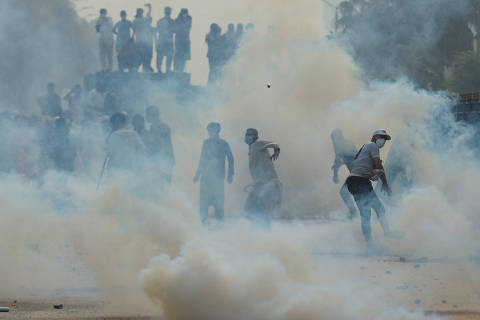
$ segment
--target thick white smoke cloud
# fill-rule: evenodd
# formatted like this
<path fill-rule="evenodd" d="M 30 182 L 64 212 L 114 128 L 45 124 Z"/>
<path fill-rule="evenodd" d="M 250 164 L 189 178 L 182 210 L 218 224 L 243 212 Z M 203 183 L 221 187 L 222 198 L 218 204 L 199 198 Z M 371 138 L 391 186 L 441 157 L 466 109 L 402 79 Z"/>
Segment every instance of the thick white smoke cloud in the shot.
<path fill-rule="evenodd" d="M 333 155 L 329 132 L 338 127 L 359 147 L 369 140 L 372 130 L 385 127 L 396 138 L 408 140 L 398 153 L 409 152 L 411 171 L 416 173 L 417 182 L 412 190 L 394 198 L 388 209 L 392 226 L 407 233 L 403 240 L 384 240 L 374 218 L 374 239 L 388 255 L 407 255 L 415 257 L 461 258 L 478 253 L 475 192 L 480 172 L 472 153 L 463 147 L 469 131 L 458 129 L 455 138 L 441 128 L 455 125 L 451 119 L 442 120 L 437 127 L 426 120 L 449 101 L 443 95 L 415 90 L 409 82 L 363 84 L 358 78 L 359 70 L 341 48 L 324 39 L 321 17 L 323 5 L 317 1 L 263 1 L 238 3 L 243 9 L 251 7 L 254 16 L 262 17 L 275 27 L 265 35 L 258 35 L 246 42 L 230 66 L 225 81 L 226 94 L 219 98 L 214 94 L 201 98 L 195 111 L 151 91 L 148 102 L 160 104 L 163 118 L 173 127 L 177 164 L 171 196 L 152 199 L 131 192 L 131 185 L 145 183 L 144 175 L 135 180 L 119 180 L 95 192 L 96 178 L 101 166 L 103 139 L 100 129 L 74 128 L 72 132 L 82 149 L 87 165 L 74 175 L 47 172 L 41 182 L 29 183 L 16 176 L 2 175 L 0 193 L 3 206 L 0 239 L 0 253 L 9 263 L 0 264 L 3 273 L 13 275 L 0 292 L 2 297 L 14 292 L 38 295 L 41 289 L 49 291 L 68 286 L 85 286 L 86 280 L 57 262 L 57 256 L 64 258 L 71 254 L 74 262 L 84 264 L 91 281 L 100 286 L 106 303 L 117 314 L 163 313 L 166 319 L 326 319 L 424 319 L 422 312 L 411 312 L 387 298 L 388 289 L 374 288 L 355 263 L 330 258 L 334 252 L 356 256 L 365 251 L 358 221 L 350 223 L 339 221 L 315 225 L 275 222 L 270 233 L 258 230 L 243 219 L 242 205 L 246 197 L 241 188 L 249 183 L 247 147 L 243 142 L 244 129 L 257 127 L 263 139 L 279 142 L 282 152 L 276 165 L 285 189 L 285 197 L 278 215 L 292 217 L 320 217 L 344 218 L 346 210 L 338 195 L 339 187 L 331 182 Z M 221 134 L 232 146 L 237 165 L 234 185 L 226 186 L 227 221 L 223 228 L 213 231 L 202 228 L 198 220 L 197 186 L 192 183 L 206 124 L 211 121 L 220 121 L 223 127 Z M 41 273 L 31 275 L 29 265 L 41 265 Z M 467 276 L 478 283 L 477 269 Z M 403 274 L 394 275 L 392 281 L 403 282 Z M 386 147 L 381 153 L 384 160 L 389 151 Z M 265 86 L 271 80 L 272 88 Z"/>

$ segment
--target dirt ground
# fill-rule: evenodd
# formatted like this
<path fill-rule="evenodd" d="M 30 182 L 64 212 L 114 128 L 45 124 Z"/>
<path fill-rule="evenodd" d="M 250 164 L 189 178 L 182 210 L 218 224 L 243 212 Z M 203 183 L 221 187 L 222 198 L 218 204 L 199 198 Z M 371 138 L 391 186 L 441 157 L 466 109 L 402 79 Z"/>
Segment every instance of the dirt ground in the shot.
<path fill-rule="evenodd" d="M 452 319 L 459 320 L 480 319 L 480 287 L 471 281 L 471 271 L 477 268 L 477 261 L 469 260 L 458 260 L 454 261 L 402 258 L 404 257 L 380 256 L 371 257 L 336 254 L 323 254 L 319 253 L 318 256 L 322 256 L 322 268 L 328 268 L 325 262 L 338 266 L 339 260 L 343 260 L 345 267 L 337 272 L 360 271 L 363 276 L 367 278 L 372 287 L 380 286 L 386 290 L 388 301 L 395 305 L 411 310 L 421 309 L 426 311 L 427 315 L 435 314 L 442 319 Z M 0 301 L 0 306 L 10 307 L 10 313 L 0 313 L 0 319 L 106 319 L 163 319 L 157 315 L 117 314 L 105 311 L 105 307 L 101 301 L 87 300 L 94 288 L 72 291 L 65 289 L 62 299 L 62 291 L 55 301 L 11 300 Z M 63 304 L 63 310 L 54 309 L 53 304 Z M 77 296 L 72 299 L 72 292 Z"/>

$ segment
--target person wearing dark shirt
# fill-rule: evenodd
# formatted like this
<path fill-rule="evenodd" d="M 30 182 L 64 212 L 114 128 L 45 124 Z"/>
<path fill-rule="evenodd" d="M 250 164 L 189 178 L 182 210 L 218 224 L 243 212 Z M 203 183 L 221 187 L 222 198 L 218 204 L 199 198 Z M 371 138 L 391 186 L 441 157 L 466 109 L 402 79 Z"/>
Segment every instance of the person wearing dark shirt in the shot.
<path fill-rule="evenodd" d="M 192 17 L 188 14 L 188 10 L 186 8 L 182 8 L 175 22 L 175 46 L 174 69 L 177 72 L 184 72 L 185 68 L 186 62 L 191 59 L 190 37 L 190 33 L 192 25 Z"/>
<path fill-rule="evenodd" d="M 216 23 L 212 23 L 210 27 L 210 32 L 206 36 L 205 41 L 208 47 L 207 56 L 209 64 L 209 71 L 208 84 L 215 84 L 220 76 L 220 62 L 223 51 L 221 32 L 221 28 Z"/>
<path fill-rule="evenodd" d="M 336 129 L 331 132 L 331 137 L 333 144 L 335 154 L 335 158 L 334 163 L 332 167 L 333 173 L 333 181 L 335 184 L 339 184 L 338 173 L 341 166 L 345 165 L 350 173 L 357 150 L 354 144 L 350 141 L 345 139 L 341 130 L 340 129 Z M 353 202 L 352 197 L 348 190 L 347 185 L 344 183 L 340 190 L 340 195 L 347 207 L 350 213 L 350 219 L 354 219 L 357 215 L 357 211 Z"/>
<path fill-rule="evenodd" d="M 232 183 L 234 174 L 234 159 L 229 144 L 224 140 L 220 138 L 219 133 L 221 129 L 220 124 L 212 122 L 207 127 L 209 138 L 204 141 L 202 148 L 198 169 L 194 178 L 194 182 L 200 181 L 200 214 L 202 223 L 205 224 L 208 218 L 208 210 L 212 205 L 215 210 L 215 215 L 219 223 L 224 219 L 224 198 L 225 160 L 228 160 L 228 174 L 227 179 L 228 183 Z"/>
<path fill-rule="evenodd" d="M 156 27 L 156 40 L 157 62 L 157 71 L 161 74 L 161 67 L 164 56 L 166 60 L 166 64 L 165 68 L 166 72 L 167 73 L 171 72 L 173 56 L 174 48 L 173 44 L 174 26 L 174 21 L 171 17 L 172 10 L 169 6 L 164 9 L 165 16 L 158 21 Z"/>
<path fill-rule="evenodd" d="M 128 62 L 124 58 L 123 52 L 124 53 L 129 42 L 132 38 L 133 24 L 130 20 L 127 20 L 127 15 L 126 11 L 121 11 L 120 15 L 122 19 L 114 25 L 113 32 L 117 36 L 116 43 L 116 49 L 118 61 L 118 68 L 121 72 L 128 68 Z"/>
<path fill-rule="evenodd" d="M 54 83 L 49 83 L 47 86 L 47 95 L 39 99 L 39 103 L 41 108 L 42 115 L 52 117 L 60 117 L 62 114 L 62 109 L 60 96 L 55 92 L 55 87 Z"/>
<path fill-rule="evenodd" d="M 67 123 L 65 119 L 61 117 L 57 117 L 54 122 L 54 134 L 52 135 L 51 148 L 51 152 L 50 156 L 54 163 L 57 170 L 68 172 L 74 172 L 74 164 L 76 156 L 76 151 L 71 142 L 70 137 L 69 129 Z"/>

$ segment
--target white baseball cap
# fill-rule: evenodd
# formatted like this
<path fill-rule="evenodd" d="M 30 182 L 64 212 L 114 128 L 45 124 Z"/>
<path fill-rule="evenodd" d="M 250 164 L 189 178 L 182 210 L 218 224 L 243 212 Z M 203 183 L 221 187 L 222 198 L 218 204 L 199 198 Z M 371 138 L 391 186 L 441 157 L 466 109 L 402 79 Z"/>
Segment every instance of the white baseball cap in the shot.
<path fill-rule="evenodd" d="M 372 136 L 381 136 L 385 137 L 386 140 L 391 140 L 391 136 L 387 134 L 386 130 L 382 129 L 379 129 L 374 132 Z"/>

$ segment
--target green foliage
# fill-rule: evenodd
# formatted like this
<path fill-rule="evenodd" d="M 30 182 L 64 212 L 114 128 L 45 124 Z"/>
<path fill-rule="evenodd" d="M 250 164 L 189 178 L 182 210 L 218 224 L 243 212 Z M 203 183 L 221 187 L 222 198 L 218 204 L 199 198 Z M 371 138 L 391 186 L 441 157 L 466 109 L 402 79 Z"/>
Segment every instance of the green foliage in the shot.
<path fill-rule="evenodd" d="M 461 93 L 472 92 L 476 92 L 480 91 L 480 56 L 472 52 L 463 52 L 457 54 L 453 62 L 450 73 L 446 80 L 447 88 L 451 91 Z"/>

